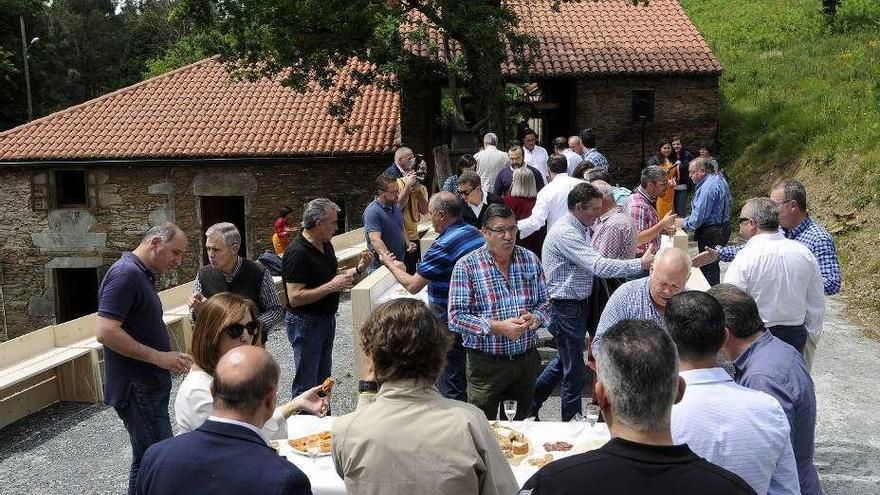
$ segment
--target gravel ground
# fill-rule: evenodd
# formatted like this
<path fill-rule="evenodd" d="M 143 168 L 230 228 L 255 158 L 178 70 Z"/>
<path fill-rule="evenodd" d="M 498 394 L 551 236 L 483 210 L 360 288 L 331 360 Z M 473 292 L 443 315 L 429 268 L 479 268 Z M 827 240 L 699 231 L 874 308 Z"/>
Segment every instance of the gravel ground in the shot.
<path fill-rule="evenodd" d="M 0 430 L 0 494 L 87 494 L 122 493 L 125 489 L 130 456 L 128 438 L 120 420 L 112 409 L 100 404 L 60 403 Z M 819 408 L 819 422 L 816 441 L 816 463 L 826 495 L 864 495 L 880 493 L 880 434 L 876 426 L 876 408 L 880 401 L 880 390 L 877 386 L 877 358 L 880 353 L 880 344 L 864 338 L 859 328 L 841 319 L 842 301 L 831 296 L 828 301 L 824 334 L 814 372 Z M 352 375 L 354 364 L 350 300 L 345 296 L 341 304 L 334 350 L 333 375 L 339 380 L 331 403 L 335 415 L 351 412 L 356 402 L 356 380 Z M 289 400 L 293 365 L 292 352 L 284 331 L 279 328 L 270 335 L 268 347 L 283 368 L 279 400 Z M 559 397 L 551 398 L 541 411 L 544 419 L 559 418 Z M 181 379 L 175 376 L 172 398 Z"/>

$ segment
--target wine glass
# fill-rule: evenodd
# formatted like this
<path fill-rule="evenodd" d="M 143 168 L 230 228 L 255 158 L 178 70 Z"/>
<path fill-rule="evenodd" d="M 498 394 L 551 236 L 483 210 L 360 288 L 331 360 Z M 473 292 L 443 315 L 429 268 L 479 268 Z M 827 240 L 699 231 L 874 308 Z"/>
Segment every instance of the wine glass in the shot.
<path fill-rule="evenodd" d="M 503 403 L 504 412 L 509 422 L 512 421 L 516 414 L 517 410 L 517 405 L 518 405 L 516 400 L 504 400 Z"/>
<path fill-rule="evenodd" d="M 316 436 L 308 441 L 306 446 L 308 454 L 312 461 L 313 467 L 316 463 L 317 455 L 321 452 L 321 438 Z"/>
<path fill-rule="evenodd" d="M 591 429 L 593 429 L 600 416 L 600 409 L 598 405 L 594 404 L 590 404 L 586 406 L 586 412 L 585 416 L 590 425 Z"/>

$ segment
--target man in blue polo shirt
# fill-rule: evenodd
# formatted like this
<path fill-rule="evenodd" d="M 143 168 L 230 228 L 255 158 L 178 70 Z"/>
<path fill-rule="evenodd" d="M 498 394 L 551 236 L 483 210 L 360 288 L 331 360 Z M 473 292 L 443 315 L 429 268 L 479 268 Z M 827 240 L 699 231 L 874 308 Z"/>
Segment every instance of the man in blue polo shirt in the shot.
<path fill-rule="evenodd" d="M 381 261 L 411 294 L 417 293 L 427 285 L 429 303 L 433 313 L 446 325 L 448 320 L 447 310 L 450 280 L 455 263 L 462 257 L 483 245 L 485 241 L 480 231 L 462 220 L 462 202 L 451 192 L 441 192 L 434 195 L 429 202 L 429 212 L 434 230 L 439 234 L 418 265 L 414 275 L 408 275 L 404 266 L 391 255 L 386 253 L 380 254 Z M 467 402 L 465 363 L 465 354 L 461 334 L 453 333 L 453 345 L 447 355 L 447 365 L 440 379 L 439 388 L 445 397 Z"/>
<path fill-rule="evenodd" d="M 404 226 L 401 205 L 397 202 L 400 189 L 396 179 L 385 174 L 378 176 L 376 180 L 377 194 L 376 199 L 367 206 L 363 214 L 365 238 L 369 250 L 373 255 L 372 271 L 380 266 L 379 253 L 390 252 L 399 260 L 403 260 L 407 250 L 415 249 L 415 244 L 407 241 Z"/>
<path fill-rule="evenodd" d="M 171 222 L 150 228 L 139 245 L 133 252 L 126 252 L 109 269 L 98 291 L 99 304 L 96 321 L 97 341 L 104 345 L 105 373 L 104 393 L 105 403 L 114 407 L 129 434 L 132 447 L 132 460 L 129 476 L 129 494 L 133 493 L 142 456 L 150 445 L 172 436 L 168 407 L 171 387 L 170 371 L 180 374 L 188 372 L 193 358 L 186 353 L 170 351 L 170 338 L 162 318 L 163 309 L 155 289 L 155 274 L 167 272 L 179 266 L 187 246 L 187 238 L 181 229 Z"/>

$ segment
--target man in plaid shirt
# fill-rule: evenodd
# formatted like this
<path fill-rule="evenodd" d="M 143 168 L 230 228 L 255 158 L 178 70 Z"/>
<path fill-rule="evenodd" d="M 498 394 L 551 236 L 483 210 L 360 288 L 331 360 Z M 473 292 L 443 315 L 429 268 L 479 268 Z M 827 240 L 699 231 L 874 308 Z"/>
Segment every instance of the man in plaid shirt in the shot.
<path fill-rule="evenodd" d="M 660 166 L 648 166 L 642 172 L 639 186 L 632 193 L 627 201 L 626 210 L 632 218 L 638 233 L 636 244 L 636 256 L 641 256 L 651 246 L 655 252 L 659 249 L 660 241 L 660 235 L 671 229 L 674 225 L 676 217 L 673 212 L 668 213 L 662 220 L 658 220 L 656 205 L 656 199 L 664 194 L 668 186 L 666 174 Z"/>
<path fill-rule="evenodd" d="M 534 253 L 515 245 L 517 226 L 513 212 L 504 205 L 492 204 L 487 207 L 482 232 L 487 244 L 460 259 L 455 265 L 451 278 L 448 311 L 449 329 L 462 335 L 467 355 L 467 399 L 482 410 L 488 418 L 497 418 L 499 402 L 512 398 L 518 402 L 516 419 L 521 420 L 527 416 L 534 392 L 535 382 L 540 365 L 540 359 L 536 348 L 538 327 L 549 325 L 549 302 L 547 288 L 540 262 Z"/>

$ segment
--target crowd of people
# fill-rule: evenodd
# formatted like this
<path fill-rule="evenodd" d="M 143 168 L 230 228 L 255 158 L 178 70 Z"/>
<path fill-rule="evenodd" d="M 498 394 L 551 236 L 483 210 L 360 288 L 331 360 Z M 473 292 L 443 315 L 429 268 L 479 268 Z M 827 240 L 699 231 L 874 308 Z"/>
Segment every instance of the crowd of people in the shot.
<path fill-rule="evenodd" d="M 694 156 L 677 137 L 661 144 L 631 191 L 613 183 L 607 158 L 596 148 L 596 132 L 587 128 L 575 136 L 554 139 L 553 154 L 540 146 L 532 129 L 503 153 L 494 134 L 486 134 L 481 152 L 460 157 L 457 173 L 433 196 L 427 192 L 424 163 L 409 147 L 397 148 L 392 165 L 375 180 L 376 196 L 363 212 L 366 245 L 354 268 L 340 271 L 331 240 L 337 228 L 339 207 L 321 197 L 307 203 L 298 230 L 282 210 L 272 239 L 286 244 L 282 259 L 285 311 L 266 268 L 238 255 L 242 236 L 231 222 L 212 225 L 204 232 L 209 263 L 198 272 L 189 305 L 194 322 L 192 354 L 172 351 L 153 284 L 155 275 L 178 266 L 187 247 L 186 235 L 172 222 L 157 226 L 110 268 L 99 290 L 97 337 L 105 347 L 105 398 L 122 420 L 133 446 L 128 493 L 177 493 L 192 479 L 207 479 L 212 493 L 246 488 L 260 492 L 311 493 L 308 477 L 268 449 L 267 440 L 287 437 L 287 417 L 300 413 L 322 416 L 332 413 L 320 383 L 330 375 L 340 294 L 360 277 L 383 266 L 413 295 L 427 288 L 427 305 L 416 299 L 392 300 L 377 307 L 359 331 L 365 362 L 356 411 L 334 420 L 333 462 L 350 493 L 405 494 L 422 492 L 512 494 L 520 489 L 488 425 L 506 399 L 519 403 L 514 420 L 542 419 L 541 408 L 557 385 L 561 390 L 561 421 L 570 421 L 582 415 L 583 390 L 592 384 L 591 401 L 599 406 L 613 440 L 597 450 L 556 461 L 538 470 L 519 493 L 580 493 L 587 482 L 599 492 L 822 494 L 813 459 L 816 404 L 810 370 L 821 334 L 824 296 L 840 290 L 840 266 L 831 236 L 808 216 L 805 187 L 792 178 L 773 185 L 767 197 L 747 200 L 737 218 L 744 245 L 729 246 L 732 205 L 730 187 L 707 147 Z M 279 367 L 264 349 L 267 330 L 283 320 L 294 355 L 292 400 L 277 405 Z M 675 247 L 660 248 L 661 237 L 680 229 L 692 233 L 700 252 L 694 257 Z M 559 351 L 543 368 L 537 347 L 539 329 L 548 328 Z M 425 253 L 418 253 L 419 219 L 427 214 L 438 237 Z M 170 373 L 187 374 L 173 403 L 179 437 L 171 438 Z M 693 291 L 687 283 L 698 266 L 712 289 Z M 731 262 L 721 283 L 719 260 Z"/>

